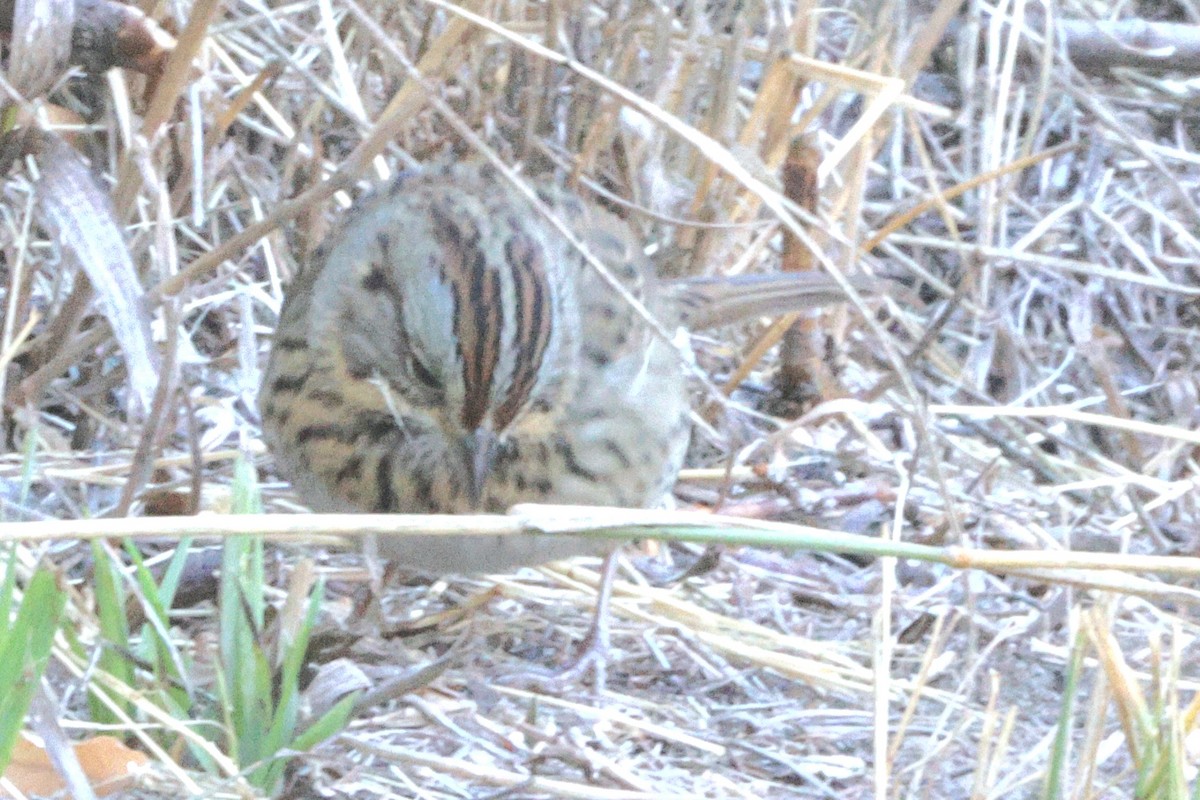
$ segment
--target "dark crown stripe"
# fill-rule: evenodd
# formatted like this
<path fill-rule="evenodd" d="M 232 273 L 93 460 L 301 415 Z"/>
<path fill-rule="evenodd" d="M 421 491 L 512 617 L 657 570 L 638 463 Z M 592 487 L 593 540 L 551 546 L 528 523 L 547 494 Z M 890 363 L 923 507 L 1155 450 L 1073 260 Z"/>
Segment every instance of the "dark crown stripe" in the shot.
<path fill-rule="evenodd" d="M 463 411 L 463 424 L 469 431 L 479 427 L 487 413 L 490 402 L 491 389 L 499 359 L 503 321 L 503 305 L 501 295 L 501 282 L 499 274 L 490 268 L 484 255 L 479 253 L 472 266 L 472 288 L 468 300 L 469 316 L 473 317 L 475 330 L 473 357 L 464 364 L 464 376 L 470 376 L 466 381 L 466 401 Z"/>
<path fill-rule="evenodd" d="M 447 255 L 443 263 L 443 275 L 450 285 L 454 301 L 454 325 L 459 356 L 462 362 L 464 397 L 461 422 L 468 431 L 480 427 L 488 411 L 492 386 L 499 358 L 503 320 L 500 276 L 490 267 L 486 253 L 480 248 L 480 234 L 478 228 L 450 218 L 438 208 L 431 208 L 434 235 L 441 241 L 441 251 Z"/>
<path fill-rule="evenodd" d="M 511 423 L 528 402 L 537 379 L 550 338 L 552 322 L 546 300 L 546 276 L 542 250 L 526 235 L 517 232 L 505 245 L 505 258 L 512 280 L 515 303 L 514 315 L 517 328 L 514 343 L 518 350 L 514 358 L 514 370 L 508 392 L 497 411 L 495 421 L 498 429 L 502 430 Z"/>

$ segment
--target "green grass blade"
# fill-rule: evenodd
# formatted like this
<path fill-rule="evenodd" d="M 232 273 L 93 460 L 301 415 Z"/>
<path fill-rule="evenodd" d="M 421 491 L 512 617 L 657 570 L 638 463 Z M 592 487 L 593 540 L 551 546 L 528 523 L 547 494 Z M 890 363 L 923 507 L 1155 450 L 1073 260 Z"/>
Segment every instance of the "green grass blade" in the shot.
<path fill-rule="evenodd" d="M 39 570 L 30 581 L 18 612 L 0 648 L 0 775 L 6 769 L 30 701 L 37 688 L 48 661 L 54 637 L 59 625 L 65 603 L 65 594 L 59 590 L 55 577 L 49 571 Z"/>
<path fill-rule="evenodd" d="M 8 555 L 3 584 L 0 588 L 0 622 L 7 622 L 11 613 L 16 591 L 16 585 L 15 581 L 18 563 L 17 554 L 17 546 L 14 542 L 7 549 Z M 8 627 L 4 626 L 0 628 L 0 646 L 4 640 L 8 633 Z"/>
<path fill-rule="evenodd" d="M 1076 633 L 1075 642 L 1065 677 L 1056 734 L 1050 755 L 1050 763 L 1042 794 L 1043 800 L 1059 800 L 1064 796 L 1063 782 L 1072 732 L 1074 728 L 1073 721 L 1074 702 L 1077 695 L 1079 679 L 1083 666 L 1086 637 L 1081 628 Z"/>
<path fill-rule="evenodd" d="M 307 750 L 345 729 L 360 693 L 354 692 L 341 700 L 328 711 L 305 729 L 293 742 L 293 748 L 297 750 Z"/>
<path fill-rule="evenodd" d="M 192 537 L 183 537 L 178 542 L 174 553 L 158 585 L 158 597 L 164 608 L 170 609 L 173 605 L 175 597 L 191 554 Z"/>
<path fill-rule="evenodd" d="M 261 537 L 231 537 L 225 541 L 222 559 L 222 572 L 219 590 L 220 609 L 219 618 L 222 668 L 227 685 L 228 704 L 225 713 L 230 728 L 231 750 L 243 766 L 260 761 L 274 717 L 272 674 L 270 661 L 260 644 L 265 615 L 265 570 Z M 253 514 L 261 512 L 261 501 L 255 484 L 253 467 L 244 459 L 240 459 L 235 466 L 232 513 Z"/>
<path fill-rule="evenodd" d="M 102 650 L 98 663 L 99 668 L 125 684 L 133 686 L 134 670 L 125 654 L 131 651 L 130 638 L 125 609 L 126 594 L 122 586 L 120 574 L 120 565 L 114 563 L 107 549 L 98 541 L 92 541 L 91 546 L 93 561 L 93 588 L 96 605 L 96 612 L 103 641 Z M 112 710 L 89 693 L 88 702 L 93 721 L 103 724 L 116 724 L 119 718 Z M 126 713 L 132 712 L 131 705 L 120 698 L 114 696 L 113 701 L 121 705 Z"/>
<path fill-rule="evenodd" d="M 274 720 L 266 739 L 262 757 L 270 757 L 286 748 L 295 749 L 294 737 L 300 708 L 300 676 L 312 630 L 317 618 L 324 589 L 324 583 L 319 581 L 310 594 L 309 601 L 304 620 L 299 626 L 293 641 L 282 644 L 285 648 L 278 684 Z M 282 770 L 283 764 L 273 760 L 266 768 L 264 781 L 260 786 L 271 790 L 274 779 L 270 773 Z"/>
<path fill-rule="evenodd" d="M 133 540 L 125 540 L 124 547 L 134 566 L 134 576 L 145 603 L 143 610 L 145 614 L 139 653 L 142 658 L 153 665 L 154 676 L 161 690 L 171 696 L 171 707 L 190 709 L 193 691 L 190 672 L 185 665 L 185 660 L 170 635 L 170 610 L 180 573 L 176 572 L 169 586 L 170 575 L 159 585 Z M 181 541 L 170 564 L 186 563 L 187 545 Z"/>

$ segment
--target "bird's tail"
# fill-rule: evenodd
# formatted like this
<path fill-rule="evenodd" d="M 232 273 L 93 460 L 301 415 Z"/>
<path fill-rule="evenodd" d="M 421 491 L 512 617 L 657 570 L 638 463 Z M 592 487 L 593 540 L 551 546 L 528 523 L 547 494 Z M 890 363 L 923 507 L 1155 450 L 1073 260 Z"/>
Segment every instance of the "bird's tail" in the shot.
<path fill-rule="evenodd" d="M 683 317 L 682 322 L 693 330 L 717 327 L 763 317 L 772 317 L 819 307 L 847 300 L 847 294 L 841 285 L 828 274 L 817 272 L 789 272 L 708 278 L 692 278 L 670 281 L 667 292 L 673 294 Z M 870 295 L 873 282 L 861 276 L 847 276 L 846 283 L 857 291 Z"/>

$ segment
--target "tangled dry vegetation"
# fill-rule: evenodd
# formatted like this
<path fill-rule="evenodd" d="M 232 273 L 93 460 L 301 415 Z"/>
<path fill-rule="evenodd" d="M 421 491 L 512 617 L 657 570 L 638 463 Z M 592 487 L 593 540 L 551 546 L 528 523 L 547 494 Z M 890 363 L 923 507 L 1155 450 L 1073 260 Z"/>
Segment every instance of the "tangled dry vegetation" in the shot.
<path fill-rule="evenodd" d="M 586 628 L 595 576 L 588 561 L 493 578 L 372 576 L 358 557 L 288 545 L 273 564 L 278 587 L 306 555 L 328 579 L 323 660 L 365 681 L 404 680 L 293 770 L 288 796 L 688 798 L 701 797 L 1174 797 L 1195 774 L 1196 551 L 1200 296 L 1196 83 L 1162 68 L 1186 68 L 1190 29 L 1150 28 L 1157 60 L 1099 46 L 1132 29 L 1094 27 L 1107 3 L 1015 4 L 1006 18 L 984 3 L 643 3 L 300 0 L 289 4 L 170 2 L 161 19 L 195 55 L 190 69 L 158 75 L 159 104 L 141 98 L 142 78 L 110 74 L 15 90 L 74 115 L 69 140 L 113 205 L 120 229 L 61 210 L 93 190 L 59 196 L 57 143 L 30 145 L 2 184 L 4 437 L 0 501 L 7 521 L 222 511 L 238 453 L 255 458 L 272 514 L 297 509 L 260 444 L 255 392 L 285 285 L 343 208 L 387 172 L 470 155 L 479 147 L 597 193 L 641 230 L 656 265 L 667 274 L 775 269 L 797 214 L 815 267 L 874 275 L 876 293 L 800 324 L 800 387 L 781 397 L 777 349 L 749 359 L 766 327 L 696 339 L 697 358 L 719 386 L 740 370 L 747 378 L 725 403 L 697 389 L 698 427 L 679 503 L 967 552 L 1036 551 L 981 571 L 930 561 L 730 548 L 694 576 L 678 577 L 702 550 L 681 545 L 631 550 L 615 605 L 614 642 L 604 691 L 531 689 L 521 678 L 561 663 Z M 122 230 L 139 290 L 83 280 L 80 260 Z M 821 183 L 811 217 L 777 193 L 788 156 Z M 1124 24 L 1191 20 L 1187 4 L 1151 0 L 1123 5 Z M 76 545 L 38 545 L 71 578 L 87 574 Z M 90 631 L 84 579 L 76 614 Z M 191 622 L 179 634 L 203 640 L 204 624 Z"/>

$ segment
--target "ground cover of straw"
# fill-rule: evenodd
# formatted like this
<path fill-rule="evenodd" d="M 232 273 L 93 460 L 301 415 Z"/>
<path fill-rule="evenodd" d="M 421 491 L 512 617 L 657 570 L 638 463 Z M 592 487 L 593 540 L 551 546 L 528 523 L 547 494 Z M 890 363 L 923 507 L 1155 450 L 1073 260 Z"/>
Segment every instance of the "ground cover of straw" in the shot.
<path fill-rule="evenodd" d="M 175 392 L 153 411 L 162 433 L 145 447 L 111 338 L 98 335 L 6 418 L 11 453 L 0 462 L 7 520 L 93 517 L 121 503 L 130 479 L 147 488 L 133 512 L 199 505 L 208 514 L 226 509 L 237 454 L 256 460 L 269 514 L 300 510 L 262 447 L 254 396 L 285 285 L 340 213 L 386 171 L 470 156 L 477 144 L 531 169 L 577 172 L 583 190 L 623 199 L 664 274 L 779 268 L 778 176 L 794 135 L 805 133 L 822 166 L 818 222 L 802 228 L 828 267 L 877 277 L 874 295 L 816 318 L 824 368 L 802 404 L 776 397 L 777 351 L 772 348 L 726 404 L 697 386 L 698 426 L 676 504 L 941 547 L 1113 553 L 1110 571 L 1027 565 L 989 573 L 915 561 L 728 547 L 706 572 L 679 578 L 704 548 L 646 543 L 630 548 L 620 577 L 604 688 L 580 678 L 557 688 L 532 680 L 566 662 L 588 626 L 597 562 L 586 560 L 499 576 L 418 576 L 375 569 L 356 555 L 313 543 L 278 544 L 271 577 L 280 588 L 303 558 L 329 581 L 321 629 L 341 636 L 317 661 L 332 661 L 375 683 L 421 673 L 421 685 L 362 712 L 345 732 L 303 758 L 289 785 L 292 796 L 688 798 L 692 797 L 1039 797 L 1064 717 L 1072 797 L 1128 797 L 1151 733 L 1130 723 L 1144 694 L 1149 721 L 1190 758 L 1197 597 L 1185 577 L 1122 573 L 1120 553 L 1187 556 L 1196 551 L 1198 269 L 1196 125 L 1187 82 L 1149 71 L 1081 72 L 1036 34 L 1042 19 L 1002 26 L 982 4 L 891 4 L 760 4 L 520 3 L 465 6 L 483 19 L 465 19 L 439 0 L 399 3 L 299 2 L 273 7 L 228 3 L 209 25 L 170 138 L 136 147 L 143 183 L 127 235 L 160 319 L 178 324 Z M 70 260 L 21 222 L 32 179 L 14 172 L 5 187 L 4 251 L 9 265 L 28 259 L 0 351 L 11 354 L 32 310 L 42 316 L 27 332 L 39 347 L 10 366 L 9 391 L 68 346 L 52 325 L 71 293 Z M 74 80 L 58 92 L 96 124 L 84 146 L 98 171 L 114 175 L 124 97 L 103 82 Z M 699 364 L 721 385 L 763 333 L 758 327 L 707 334 L 693 342 Z M 250 80 L 270 76 L 195 163 L 190 128 L 210 129 Z M 36 417 L 40 438 L 29 478 L 19 445 Z M 1056 8 L 1057 17 L 1088 20 L 1097 9 L 1072 1 Z M 1143 3 L 1126 13 L 1170 19 L 1168 4 Z M 40 543 L 68 566 L 82 549 Z M 204 638 L 203 614 L 179 635 Z M 181 162 L 191 182 L 167 186 Z M 183 201 L 163 217 L 162 197 Z"/>

